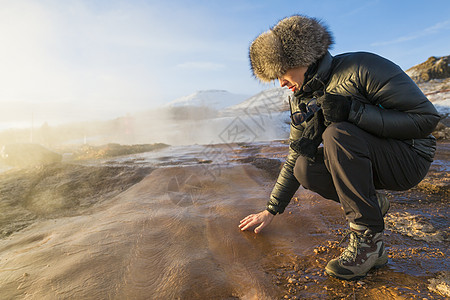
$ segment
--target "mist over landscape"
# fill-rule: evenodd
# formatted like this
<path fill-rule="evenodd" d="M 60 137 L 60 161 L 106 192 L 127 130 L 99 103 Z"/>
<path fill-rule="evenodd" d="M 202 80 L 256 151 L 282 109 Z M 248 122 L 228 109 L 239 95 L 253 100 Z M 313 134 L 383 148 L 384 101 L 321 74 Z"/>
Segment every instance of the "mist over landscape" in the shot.
<path fill-rule="evenodd" d="M 286 89 L 275 88 L 250 97 L 217 90 L 200 91 L 175 100 L 161 107 L 132 114 L 128 114 L 107 120 L 97 120 L 81 122 L 70 122 L 60 125 L 52 125 L 46 122 L 32 127 L 12 129 L 0 131 L 0 144 L 17 143 L 39 143 L 50 147 L 65 144 L 91 144 L 96 145 L 110 143 L 131 144 L 154 143 L 165 143 L 173 145 L 192 144 L 204 144 L 226 142 L 224 137 L 219 136 L 239 117 L 242 126 L 247 126 L 253 136 L 248 137 L 252 140 L 267 140 L 285 138 L 289 120 L 289 116 L 286 110 L 287 106 L 287 97 L 291 92 Z"/>
<path fill-rule="evenodd" d="M 198 91 L 192 94 L 181 97 L 159 107 L 138 112 L 125 114 L 112 118 L 98 116 L 89 121 L 80 121 L 76 122 L 67 117 L 61 124 L 48 122 L 39 123 L 32 112 L 30 120 L 21 126 L 0 130 L 0 145 L 15 143 L 37 143 L 49 147 L 57 147 L 61 145 L 76 145 L 85 144 L 98 145 L 110 143 L 129 144 L 164 143 L 172 145 L 206 144 L 223 143 L 239 141 L 256 141 L 280 139 L 286 138 L 289 130 L 289 116 L 288 97 L 293 93 L 287 89 L 272 88 L 251 96 L 235 94 L 222 90 L 212 90 Z M 440 79 L 418 83 L 424 92 L 436 106 L 440 112 L 444 116 L 450 112 L 450 102 L 448 94 L 448 80 Z M 225 137 L 226 131 L 238 127 L 243 132 L 243 136 L 232 139 Z M 78 110 L 73 110 L 74 116 L 79 114 Z M 42 106 L 40 110 L 45 110 L 47 106 Z M 46 113 L 53 114 L 52 109 Z M 5 123 L 12 124 L 8 122 L 7 117 Z"/>

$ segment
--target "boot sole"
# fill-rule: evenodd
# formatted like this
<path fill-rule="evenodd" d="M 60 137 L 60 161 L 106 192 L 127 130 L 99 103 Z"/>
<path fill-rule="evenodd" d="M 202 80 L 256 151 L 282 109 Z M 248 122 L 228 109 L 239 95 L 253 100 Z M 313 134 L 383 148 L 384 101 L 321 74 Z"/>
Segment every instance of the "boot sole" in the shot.
<path fill-rule="evenodd" d="M 326 273 L 329 275 L 338 279 L 349 280 L 357 280 L 363 278 L 367 275 L 370 270 L 375 269 L 381 268 L 387 264 L 388 260 L 387 254 L 385 252 L 385 254 L 378 258 L 373 267 L 370 269 L 364 274 L 357 274 L 349 275 L 337 274 L 333 272 L 333 271 L 326 268 L 325 269 Z"/>

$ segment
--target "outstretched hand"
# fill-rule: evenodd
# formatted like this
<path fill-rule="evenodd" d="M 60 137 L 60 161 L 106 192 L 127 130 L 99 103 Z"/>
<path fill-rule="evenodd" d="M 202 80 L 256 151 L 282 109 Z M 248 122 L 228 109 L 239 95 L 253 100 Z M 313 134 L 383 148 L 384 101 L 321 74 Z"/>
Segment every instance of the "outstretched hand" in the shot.
<path fill-rule="evenodd" d="M 271 223 L 274 217 L 274 215 L 269 212 L 270 211 L 265 210 L 261 212 L 256 214 L 252 214 L 246 217 L 240 221 L 239 228 L 243 231 L 248 229 L 256 225 L 261 224 L 253 230 L 255 231 L 253 232 L 257 233 L 261 232 L 262 229 L 267 226 Z"/>

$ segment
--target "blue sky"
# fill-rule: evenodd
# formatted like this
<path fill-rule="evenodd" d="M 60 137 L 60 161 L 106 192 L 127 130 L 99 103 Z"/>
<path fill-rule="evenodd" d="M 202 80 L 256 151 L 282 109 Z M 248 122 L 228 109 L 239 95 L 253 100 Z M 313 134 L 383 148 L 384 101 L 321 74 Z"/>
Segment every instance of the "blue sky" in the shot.
<path fill-rule="evenodd" d="M 294 14 L 303 14 L 321 19 L 328 25 L 335 38 L 332 54 L 354 51 L 370 51 L 381 55 L 397 63 L 405 70 L 431 56 L 450 55 L 450 0 L 410 1 L 377 0 L 371 1 L 352 0 L 330 1 L 252 1 L 238 0 L 218 1 L 70 0 L 0 0 L 0 86 L 1 122 L 16 122 L 29 117 L 30 110 L 34 110 L 37 121 L 57 119 L 67 115 L 64 119 L 106 118 L 148 109 L 199 90 L 222 89 L 234 93 L 251 95 L 278 84 L 263 85 L 251 76 L 248 59 L 248 47 L 253 39 L 285 17 Z"/>

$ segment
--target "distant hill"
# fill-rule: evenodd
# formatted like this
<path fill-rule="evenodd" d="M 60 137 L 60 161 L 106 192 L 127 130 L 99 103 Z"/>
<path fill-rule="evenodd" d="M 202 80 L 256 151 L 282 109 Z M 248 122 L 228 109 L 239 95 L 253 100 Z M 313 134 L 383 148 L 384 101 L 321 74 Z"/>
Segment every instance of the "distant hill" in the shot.
<path fill-rule="evenodd" d="M 437 57 L 433 56 L 429 58 L 424 62 L 412 67 L 405 72 L 416 82 L 425 82 L 429 81 L 433 79 L 443 79 L 450 78 L 450 54 L 449 56 Z"/>
<path fill-rule="evenodd" d="M 450 113 L 450 54 L 449 56 L 437 57 L 433 56 L 429 58 L 424 62 L 417 65 L 407 70 L 406 73 L 412 78 L 427 97 L 435 106 L 443 117 L 442 122 L 446 124 L 447 126 L 450 125 L 450 119 L 447 117 Z"/>
<path fill-rule="evenodd" d="M 450 137 L 450 87 L 450 56 L 437 57 L 433 56 L 425 61 L 407 70 L 406 72 L 417 84 L 422 91 L 433 104 L 441 115 L 441 120 L 433 134 L 437 139 L 449 139 Z"/>

